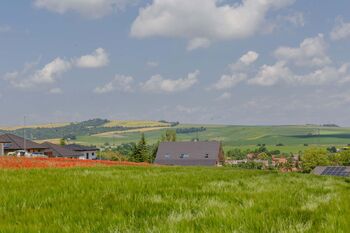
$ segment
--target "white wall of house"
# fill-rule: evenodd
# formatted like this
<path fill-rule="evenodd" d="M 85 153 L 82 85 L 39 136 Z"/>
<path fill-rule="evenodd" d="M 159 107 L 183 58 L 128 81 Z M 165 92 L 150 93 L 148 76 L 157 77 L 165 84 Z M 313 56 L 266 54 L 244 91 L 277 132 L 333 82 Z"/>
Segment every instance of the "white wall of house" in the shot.
<path fill-rule="evenodd" d="M 84 151 L 80 157 L 79 155 L 79 159 L 83 159 L 92 160 L 97 158 L 97 152 L 95 151 Z"/>
<path fill-rule="evenodd" d="M 0 143 L 0 156 L 4 156 L 4 144 L 2 143 Z"/>

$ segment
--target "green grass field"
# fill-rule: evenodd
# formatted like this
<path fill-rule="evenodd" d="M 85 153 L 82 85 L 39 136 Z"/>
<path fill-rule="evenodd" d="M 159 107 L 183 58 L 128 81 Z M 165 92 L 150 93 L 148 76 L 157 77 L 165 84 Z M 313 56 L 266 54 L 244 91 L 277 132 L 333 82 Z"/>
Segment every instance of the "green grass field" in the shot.
<path fill-rule="evenodd" d="M 331 145 L 344 146 L 350 143 L 350 128 L 333 128 L 310 126 L 240 126 L 206 125 L 180 125 L 176 128 L 183 127 L 199 127 L 203 126 L 207 128 L 207 130 L 203 132 L 186 134 L 177 134 L 178 140 L 190 140 L 198 136 L 200 140 L 215 140 L 222 141 L 225 150 L 238 147 L 243 149 L 250 148 L 255 148 L 257 144 L 266 144 L 269 149 L 278 149 L 287 153 L 291 152 L 295 153 L 307 149 L 303 144 L 307 144 L 310 146 L 318 146 L 327 147 Z M 137 132 L 130 133 L 118 134 L 113 137 L 85 136 L 78 137 L 78 143 L 100 145 L 106 143 L 119 145 L 119 144 L 138 141 L 141 133 Z M 149 143 L 155 143 L 165 131 L 165 129 L 146 132 L 144 132 Z M 285 146 L 276 147 L 276 145 L 281 143 Z"/>
<path fill-rule="evenodd" d="M 124 232 L 270 232 L 330 232 L 350 232 L 350 179 L 319 177 L 301 174 L 279 174 L 274 172 L 217 168 L 143 167 L 119 167 L 109 168 L 89 168 L 34 170 L 0 170 L 0 232 Z"/>

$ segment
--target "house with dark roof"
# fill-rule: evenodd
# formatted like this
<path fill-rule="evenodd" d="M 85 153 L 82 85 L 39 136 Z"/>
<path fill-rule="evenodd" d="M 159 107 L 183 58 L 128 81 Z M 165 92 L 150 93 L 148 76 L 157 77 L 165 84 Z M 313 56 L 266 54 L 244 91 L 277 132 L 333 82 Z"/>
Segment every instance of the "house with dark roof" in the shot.
<path fill-rule="evenodd" d="M 224 155 L 221 143 L 220 142 L 212 141 L 205 142 L 203 141 L 199 141 L 195 142 L 164 142 L 160 143 L 155 161 L 155 164 L 166 165 L 189 166 L 217 166 L 221 165 L 224 161 Z"/>
<path fill-rule="evenodd" d="M 81 153 L 68 149 L 66 147 L 48 142 L 45 142 L 41 144 L 47 148 L 47 149 L 44 150 L 44 154 L 49 157 L 55 157 L 72 158 L 79 158 L 81 155 Z"/>
<path fill-rule="evenodd" d="M 13 152 L 20 150 L 25 150 L 30 153 L 43 153 L 43 152 L 46 148 L 45 146 L 23 138 L 13 134 L 2 134 L 4 135 L 0 135 L 0 142 L 2 145 L 2 151 L 1 151 L 3 155 L 7 155 L 8 153 Z"/>
<path fill-rule="evenodd" d="M 79 159 L 88 159 L 92 160 L 97 159 L 97 152 L 100 150 L 98 149 L 99 148 L 86 146 L 75 144 L 64 145 L 65 148 L 76 152 L 80 154 Z"/>

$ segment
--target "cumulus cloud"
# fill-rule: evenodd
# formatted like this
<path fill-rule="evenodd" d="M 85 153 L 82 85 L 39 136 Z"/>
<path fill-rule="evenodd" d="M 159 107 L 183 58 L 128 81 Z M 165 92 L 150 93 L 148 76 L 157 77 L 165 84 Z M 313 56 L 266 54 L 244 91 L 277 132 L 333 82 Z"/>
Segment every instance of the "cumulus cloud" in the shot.
<path fill-rule="evenodd" d="M 86 68 L 96 68 L 104 66 L 109 63 L 108 55 L 103 49 L 99 48 L 92 54 L 83 56 L 77 59 L 63 59 L 58 57 L 52 61 L 45 65 L 40 69 L 37 68 L 40 60 L 30 63 L 26 63 L 23 69 L 11 72 L 9 72 L 4 75 L 4 79 L 10 83 L 13 87 L 17 88 L 26 89 L 35 87 L 38 85 L 49 85 L 55 83 L 62 75 L 70 70 L 75 67 Z"/>
<path fill-rule="evenodd" d="M 226 75 L 222 75 L 220 79 L 213 85 L 213 88 L 217 90 L 222 90 L 229 89 L 235 86 L 239 83 L 247 79 L 247 75 L 243 73 L 238 73 L 240 74 Z"/>
<path fill-rule="evenodd" d="M 178 79 L 176 80 L 168 79 L 164 79 L 161 75 L 157 75 L 153 76 L 148 80 L 144 83 L 141 83 L 141 87 L 144 91 L 151 92 L 164 92 L 169 93 L 180 92 L 188 89 L 195 85 L 198 81 L 198 77 L 200 73 L 198 70 L 196 71 L 188 74 L 187 77 Z"/>
<path fill-rule="evenodd" d="M 289 84 L 298 85 L 311 85 L 316 86 L 328 84 L 334 84 L 338 85 L 343 83 L 350 82 L 349 64 L 342 64 L 339 68 L 331 66 L 326 66 L 312 71 L 308 73 L 302 74 L 298 74 L 294 72 L 287 66 L 285 62 L 280 61 L 275 64 L 271 66 L 267 65 L 262 66 L 257 74 L 254 78 L 248 80 L 249 84 L 264 86 L 272 86 L 282 82 Z"/>
<path fill-rule="evenodd" d="M 259 55 L 259 54 L 253 51 L 250 51 L 248 52 L 242 56 L 240 58 L 236 63 L 230 65 L 230 66 L 233 71 L 242 70 L 243 70 L 252 64 L 258 59 Z"/>
<path fill-rule="evenodd" d="M 345 21 L 341 18 L 338 18 L 335 26 L 331 32 L 331 39 L 334 40 L 349 39 L 350 37 L 350 23 L 344 22 Z"/>
<path fill-rule="evenodd" d="M 35 71 L 34 74 L 28 75 L 33 65 L 27 66 L 21 71 L 10 72 L 5 75 L 5 80 L 10 81 L 11 85 L 17 88 L 21 88 L 23 89 L 27 88 L 31 88 L 37 85 L 48 84 L 55 83 L 58 78 L 64 73 L 71 69 L 71 63 L 65 60 L 60 58 L 56 58 L 51 62 L 47 64 L 41 69 Z"/>
<path fill-rule="evenodd" d="M 222 90 L 231 89 L 231 88 L 244 81 L 248 78 L 247 69 L 251 65 L 258 59 L 259 55 L 259 54 L 253 51 L 249 51 L 238 59 L 238 61 L 230 65 L 229 66 L 231 70 L 231 74 L 226 74 L 222 75 L 218 81 L 209 88 L 207 89 Z"/>
<path fill-rule="evenodd" d="M 108 93 L 117 90 L 117 91 L 128 92 L 132 92 L 133 90 L 134 78 L 130 76 L 118 75 L 116 75 L 112 81 L 100 87 L 96 87 L 94 91 L 95 93 L 100 94 Z"/>
<path fill-rule="evenodd" d="M 322 33 L 317 36 L 312 38 L 306 38 L 297 48 L 287 47 L 280 47 L 275 51 L 275 55 L 278 59 L 290 62 L 297 66 L 312 66 L 310 67 L 316 66 L 321 67 L 329 64 L 333 61 L 326 55 L 327 45 L 325 41 Z"/>
<path fill-rule="evenodd" d="M 277 62 L 277 63 L 271 66 L 267 65 L 263 65 L 260 69 L 258 73 L 254 78 L 249 80 L 248 83 L 263 86 L 272 86 L 279 82 L 282 79 L 289 79 L 292 75 L 292 73 L 288 67 L 286 67 L 286 63 L 284 62 Z"/>
<path fill-rule="evenodd" d="M 155 36 L 187 38 L 189 41 L 188 49 L 191 50 L 198 48 L 208 47 L 212 41 L 221 40 L 240 39 L 249 37 L 255 34 L 261 30 L 261 26 L 266 21 L 265 17 L 269 11 L 288 6 L 294 3 L 294 0 L 246 0 L 241 3 L 229 4 L 223 4 L 216 0 L 176 0 L 154 0 L 151 4 L 140 10 L 139 15 L 133 23 L 131 30 L 131 35 L 135 37 L 142 38 Z"/>
<path fill-rule="evenodd" d="M 62 14 L 72 11 L 72 12 L 76 12 L 83 16 L 83 17 L 95 19 L 96 18 L 100 18 L 109 14 L 117 10 L 123 9 L 126 5 L 135 3 L 135 0 L 34 0 L 34 5 L 38 8 L 46 9 L 50 11 Z"/>
<path fill-rule="evenodd" d="M 105 66 L 109 64 L 109 57 L 105 50 L 102 48 L 98 48 L 91 54 L 82 56 L 75 61 L 76 66 L 83 68 L 97 68 Z"/>

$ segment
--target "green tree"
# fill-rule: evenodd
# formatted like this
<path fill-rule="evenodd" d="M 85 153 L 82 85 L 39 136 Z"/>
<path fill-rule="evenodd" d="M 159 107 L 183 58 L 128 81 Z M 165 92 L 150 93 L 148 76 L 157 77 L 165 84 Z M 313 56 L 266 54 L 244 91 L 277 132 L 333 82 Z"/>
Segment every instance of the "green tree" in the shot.
<path fill-rule="evenodd" d="M 157 154 L 160 142 L 158 141 L 157 143 L 151 146 L 150 151 L 149 162 L 152 163 L 155 161 Z"/>
<path fill-rule="evenodd" d="M 174 130 L 166 130 L 165 135 L 162 135 L 161 137 L 161 141 L 164 142 L 175 142 L 177 139 L 176 131 Z"/>
<path fill-rule="evenodd" d="M 334 161 L 336 165 L 342 165 L 349 166 L 350 164 L 350 152 L 349 150 L 345 150 L 343 151 L 342 151 L 334 155 L 333 161 Z"/>
<path fill-rule="evenodd" d="M 63 137 L 61 140 L 60 138 L 60 144 L 61 146 L 65 146 L 66 145 L 66 141 Z"/>
<path fill-rule="evenodd" d="M 145 137 L 144 133 L 142 133 L 141 138 L 137 145 L 134 147 L 132 155 L 130 156 L 130 160 L 136 162 L 149 162 L 150 159 L 149 154 L 149 153 Z"/>
<path fill-rule="evenodd" d="M 302 167 L 304 172 L 309 172 L 315 168 L 317 166 L 323 166 L 331 164 L 327 154 L 327 151 L 323 149 L 317 148 L 311 148 L 306 150 L 305 151 L 301 159 L 302 161 Z"/>

